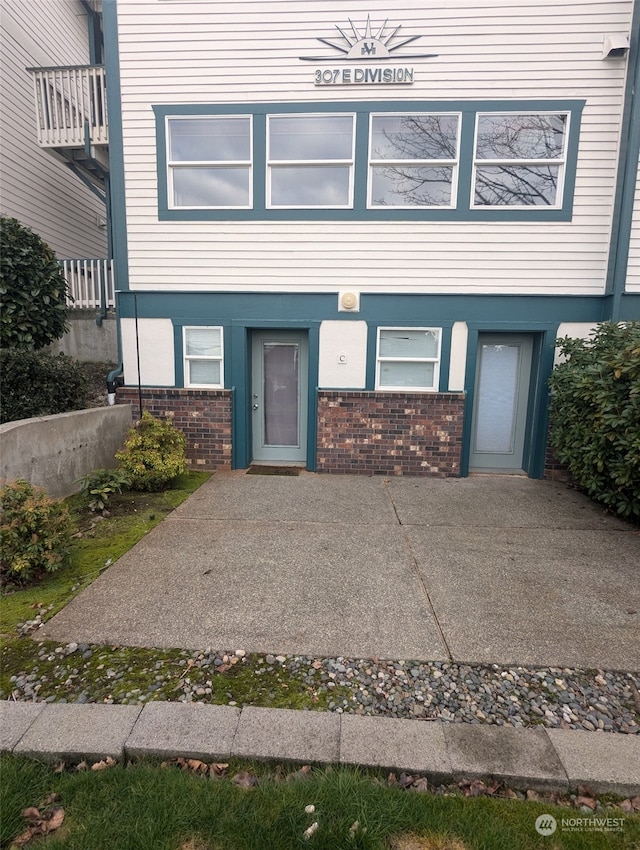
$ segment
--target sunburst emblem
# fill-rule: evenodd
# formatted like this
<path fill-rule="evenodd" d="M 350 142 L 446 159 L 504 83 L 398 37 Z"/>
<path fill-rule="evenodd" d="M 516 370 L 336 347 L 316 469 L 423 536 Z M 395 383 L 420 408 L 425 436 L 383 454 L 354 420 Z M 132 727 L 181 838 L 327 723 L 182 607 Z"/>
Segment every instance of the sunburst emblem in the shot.
<path fill-rule="evenodd" d="M 419 35 L 405 37 L 400 35 L 401 25 L 389 26 L 388 19 L 375 31 L 368 14 L 365 26 L 358 26 L 349 18 L 349 27 L 341 27 L 336 25 L 340 38 L 333 40 L 319 37 L 317 40 L 340 52 L 348 59 L 355 60 L 376 60 L 393 58 L 393 53 L 423 37 Z M 414 53 L 399 53 L 396 58 L 433 58 L 438 54 Z M 302 56 L 300 60 L 311 61 L 333 61 L 334 57 L 318 56 Z"/>

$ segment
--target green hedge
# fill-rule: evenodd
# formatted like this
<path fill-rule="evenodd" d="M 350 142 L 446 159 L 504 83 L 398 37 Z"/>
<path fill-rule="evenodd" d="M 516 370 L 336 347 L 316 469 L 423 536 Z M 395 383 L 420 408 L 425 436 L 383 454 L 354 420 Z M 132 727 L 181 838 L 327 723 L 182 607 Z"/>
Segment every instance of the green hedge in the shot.
<path fill-rule="evenodd" d="M 640 517 L 640 321 L 617 324 L 604 323 L 586 340 L 566 338 L 558 341 L 559 350 L 567 359 L 554 369 L 550 381 L 552 391 L 550 441 L 558 460 L 567 467 L 576 483 L 593 499 L 601 502 L 621 516 L 639 521 Z"/>
<path fill-rule="evenodd" d="M 0 237 L 2 244 L 0 255 L 0 347 L 36 350 L 63 336 L 67 327 L 68 308 L 66 303 L 67 285 L 61 266 L 52 250 L 38 235 L 15 219 L 7 216 L 0 216 Z"/>
<path fill-rule="evenodd" d="M 44 353 L 25 350 L 7 349 L 0 351 L 0 390 L 1 398 L 0 421 L 6 422 L 81 409 L 86 406 L 87 384 L 83 369 L 77 361 L 63 354 L 55 356 Z"/>

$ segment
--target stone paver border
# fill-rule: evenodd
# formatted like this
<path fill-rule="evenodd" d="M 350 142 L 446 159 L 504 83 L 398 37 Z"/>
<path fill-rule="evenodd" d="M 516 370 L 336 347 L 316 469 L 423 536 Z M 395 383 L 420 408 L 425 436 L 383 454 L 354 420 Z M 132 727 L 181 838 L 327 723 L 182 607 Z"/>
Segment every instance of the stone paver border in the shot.
<path fill-rule="evenodd" d="M 332 713 L 249 707 L 241 709 L 224 706 L 155 702 L 144 707 L 94 704 L 35 704 L 0 701 L 0 750 L 47 760 L 113 757 L 120 760 L 141 755 L 166 757 L 183 756 L 217 760 L 233 756 L 303 762 L 354 764 L 423 773 L 434 781 L 468 778 L 493 778 L 521 788 L 574 788 L 583 783 L 599 791 L 633 796 L 640 793 L 640 736 L 568 730 L 527 729 L 369 717 Z"/>

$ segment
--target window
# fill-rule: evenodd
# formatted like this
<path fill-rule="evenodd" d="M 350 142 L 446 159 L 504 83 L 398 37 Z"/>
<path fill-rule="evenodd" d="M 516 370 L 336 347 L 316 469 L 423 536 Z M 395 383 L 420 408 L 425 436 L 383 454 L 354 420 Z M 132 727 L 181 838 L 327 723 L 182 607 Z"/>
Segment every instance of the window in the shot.
<path fill-rule="evenodd" d="M 497 114 L 481 113 L 477 115 L 475 145 L 473 199 L 472 206 L 512 206 L 519 207 L 540 206 L 561 207 L 569 118 L 568 113 L 509 113 Z"/>
<path fill-rule="evenodd" d="M 165 221 L 296 221 L 373 222 L 570 221 L 572 217 L 582 100 L 476 101 L 364 101 L 154 105 L 157 133 L 158 217 Z"/>
<path fill-rule="evenodd" d="M 441 330 L 432 328 L 378 328 L 376 389 L 416 390 L 437 390 L 439 385 L 439 367 Z"/>
<path fill-rule="evenodd" d="M 221 327 L 198 327 L 187 327 L 183 328 L 185 367 L 184 383 L 186 387 L 223 387 L 223 332 Z"/>
<path fill-rule="evenodd" d="M 251 118 L 247 116 L 218 116 L 202 118 L 196 117 L 179 118 L 171 117 L 167 119 L 169 188 L 170 208 L 217 209 L 250 208 L 252 204 L 251 167 Z"/>
<path fill-rule="evenodd" d="M 267 206 L 271 208 L 350 208 L 353 204 L 354 115 L 324 115 L 268 115 L 267 146 L 268 184 L 267 189 Z"/>
<path fill-rule="evenodd" d="M 437 206 L 448 207 L 455 206 L 457 165 L 459 140 L 459 114 L 423 114 L 418 113 L 401 115 L 385 114 L 371 116 L 370 137 L 368 207 L 390 206 L 404 208 Z"/>

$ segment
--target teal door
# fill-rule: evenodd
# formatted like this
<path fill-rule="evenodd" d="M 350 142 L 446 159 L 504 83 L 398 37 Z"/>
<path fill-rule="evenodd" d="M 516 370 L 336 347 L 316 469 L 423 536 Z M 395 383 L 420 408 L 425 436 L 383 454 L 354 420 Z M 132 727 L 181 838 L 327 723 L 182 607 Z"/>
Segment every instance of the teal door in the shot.
<path fill-rule="evenodd" d="M 525 442 L 532 361 L 533 335 L 503 334 L 480 334 L 478 340 L 478 351 L 469 467 L 471 471 L 523 472 Z"/>
<path fill-rule="evenodd" d="M 305 463 L 307 454 L 307 402 L 308 344 L 306 331 L 255 331 L 252 336 L 252 375 L 251 398 L 252 424 L 252 452 L 254 461 L 266 463 Z"/>

